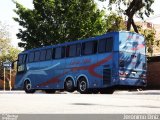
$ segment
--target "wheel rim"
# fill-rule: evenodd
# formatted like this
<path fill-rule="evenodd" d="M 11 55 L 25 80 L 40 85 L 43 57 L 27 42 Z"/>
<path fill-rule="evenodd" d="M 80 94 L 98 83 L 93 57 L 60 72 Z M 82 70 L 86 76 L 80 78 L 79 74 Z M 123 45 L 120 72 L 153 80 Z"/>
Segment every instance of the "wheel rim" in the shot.
<path fill-rule="evenodd" d="M 87 83 L 85 81 L 81 81 L 79 87 L 81 91 L 85 91 L 87 87 Z"/>
<path fill-rule="evenodd" d="M 27 90 L 31 90 L 31 83 L 29 82 L 26 83 L 26 88 Z"/>
<path fill-rule="evenodd" d="M 68 80 L 66 83 L 66 87 L 70 89 L 72 88 L 73 84 L 71 80 Z"/>

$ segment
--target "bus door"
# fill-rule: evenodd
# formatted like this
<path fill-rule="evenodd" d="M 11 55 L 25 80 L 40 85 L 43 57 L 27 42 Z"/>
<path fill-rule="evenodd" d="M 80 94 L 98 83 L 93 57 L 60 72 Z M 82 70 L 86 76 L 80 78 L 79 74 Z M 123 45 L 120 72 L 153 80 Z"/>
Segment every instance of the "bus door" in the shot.
<path fill-rule="evenodd" d="M 112 57 L 111 60 L 109 60 L 107 59 L 111 56 L 110 55 L 105 53 L 106 54 L 99 54 L 98 57 L 98 62 L 105 60 L 107 61 L 105 62 L 98 67 L 99 71 L 98 69 L 99 73 L 100 74 L 102 75 L 102 85 L 103 87 L 107 87 L 107 86 L 111 85 L 112 76 L 112 72 L 113 64 Z"/>
<path fill-rule="evenodd" d="M 24 75 L 24 73 L 25 73 L 27 69 L 26 68 L 26 64 L 27 54 L 21 54 L 18 56 L 17 67 L 17 72 L 15 82 L 15 86 L 16 84 L 15 88 L 19 88 L 17 87 L 21 86 L 20 83 L 20 81 L 22 81 L 22 79 Z M 22 83 L 22 82 L 21 82 L 21 83 Z"/>
<path fill-rule="evenodd" d="M 98 47 L 98 63 L 100 63 L 100 67 L 99 65 L 98 69 L 99 67 L 99 71 L 102 76 L 102 86 L 105 87 L 110 86 L 112 83 L 112 76 L 113 60 L 113 51 L 112 53 L 113 49 L 113 37 L 108 37 L 106 38 L 102 38 L 99 40 Z"/>
<path fill-rule="evenodd" d="M 23 54 L 18 56 L 17 67 L 17 73 L 20 74 L 26 71 L 26 62 L 27 54 Z"/>

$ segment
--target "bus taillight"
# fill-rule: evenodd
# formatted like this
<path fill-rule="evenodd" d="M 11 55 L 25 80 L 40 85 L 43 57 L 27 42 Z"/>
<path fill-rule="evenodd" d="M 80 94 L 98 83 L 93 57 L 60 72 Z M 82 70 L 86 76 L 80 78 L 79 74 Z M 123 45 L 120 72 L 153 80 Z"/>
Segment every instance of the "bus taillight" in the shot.
<path fill-rule="evenodd" d="M 119 76 L 121 77 L 125 77 L 126 75 L 126 73 L 121 71 L 120 73 L 119 71 Z"/>
<path fill-rule="evenodd" d="M 146 75 L 145 74 L 141 74 L 139 77 L 143 79 L 146 79 Z"/>

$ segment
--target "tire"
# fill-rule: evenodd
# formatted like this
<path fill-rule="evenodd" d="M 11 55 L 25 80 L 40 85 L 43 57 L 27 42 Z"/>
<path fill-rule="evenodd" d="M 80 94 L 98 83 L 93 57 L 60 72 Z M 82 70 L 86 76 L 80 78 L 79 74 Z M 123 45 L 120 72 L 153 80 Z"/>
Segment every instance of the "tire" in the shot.
<path fill-rule="evenodd" d="M 54 94 L 55 92 L 55 90 L 51 89 L 45 89 L 47 90 L 43 90 L 48 94 Z"/>
<path fill-rule="evenodd" d="M 112 88 L 107 88 L 105 89 L 101 89 L 100 92 L 102 94 L 113 94 L 115 90 Z"/>
<path fill-rule="evenodd" d="M 67 79 L 64 84 L 64 87 L 66 91 L 70 92 L 74 92 L 75 89 L 73 80 L 71 78 L 67 78 Z"/>
<path fill-rule="evenodd" d="M 89 94 L 90 92 L 89 93 L 87 82 L 85 78 L 84 77 L 82 78 L 78 81 L 78 85 L 77 88 L 78 86 L 78 91 L 82 94 Z"/>
<path fill-rule="evenodd" d="M 25 81 L 24 85 L 24 89 L 26 93 L 34 93 L 36 91 L 30 87 L 32 87 L 32 86 L 30 81 Z"/>

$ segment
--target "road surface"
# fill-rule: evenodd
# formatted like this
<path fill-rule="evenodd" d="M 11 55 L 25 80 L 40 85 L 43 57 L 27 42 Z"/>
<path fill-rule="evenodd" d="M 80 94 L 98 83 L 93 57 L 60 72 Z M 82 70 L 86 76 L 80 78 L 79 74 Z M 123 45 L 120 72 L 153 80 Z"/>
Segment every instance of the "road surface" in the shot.
<path fill-rule="evenodd" d="M 9 92 L 9 91 L 6 92 L 0 91 L 0 112 L 1 114 L 5 113 L 14 114 L 57 114 L 61 113 L 64 114 L 75 114 L 79 113 L 92 114 L 130 114 L 134 113 L 141 114 L 145 113 L 146 114 L 160 114 L 160 91 L 139 91 L 135 92 L 119 91 L 115 92 L 113 95 L 99 94 L 78 94 L 77 92 L 73 93 L 68 93 L 62 92 L 64 93 L 50 94 L 45 94 L 41 92 L 37 92 L 34 94 L 26 94 L 22 91 L 13 91 Z"/>

